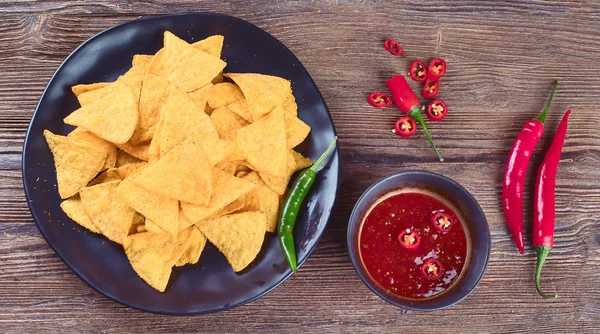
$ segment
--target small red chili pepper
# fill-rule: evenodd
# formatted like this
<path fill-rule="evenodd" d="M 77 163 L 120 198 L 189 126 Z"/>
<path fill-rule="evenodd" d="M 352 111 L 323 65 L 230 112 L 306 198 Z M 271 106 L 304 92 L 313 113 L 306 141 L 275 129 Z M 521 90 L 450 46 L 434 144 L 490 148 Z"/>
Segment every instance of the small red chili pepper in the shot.
<path fill-rule="evenodd" d="M 536 186 L 535 190 L 533 236 L 533 245 L 535 246 L 538 258 L 535 276 L 536 289 L 541 296 L 547 299 L 551 299 L 556 298 L 557 294 L 547 295 L 542 292 L 540 286 L 540 276 L 542 267 L 554 243 L 555 207 L 555 199 L 556 175 L 565 138 L 568 124 L 568 120 L 571 110 L 568 109 L 559 125 L 551 145 L 544 158 L 543 162 L 538 171 Z"/>
<path fill-rule="evenodd" d="M 392 101 L 391 97 L 388 95 L 384 93 L 372 92 L 368 97 L 368 102 L 374 107 L 378 108 L 387 107 L 391 105 Z"/>
<path fill-rule="evenodd" d="M 408 73 L 411 78 L 416 81 L 421 82 L 425 81 L 427 78 L 427 71 L 424 63 L 418 60 L 416 60 L 411 63 L 409 70 L 409 73 Z"/>
<path fill-rule="evenodd" d="M 428 78 L 425 82 L 422 94 L 426 99 L 432 99 L 437 95 L 439 87 L 439 82 L 437 81 L 432 80 Z"/>
<path fill-rule="evenodd" d="M 442 100 L 438 99 L 431 102 L 427 109 L 427 113 L 428 117 L 430 120 L 435 122 L 444 119 L 448 112 L 448 109 L 446 103 Z"/>
<path fill-rule="evenodd" d="M 399 234 L 397 239 L 399 244 L 404 248 L 408 250 L 414 250 L 418 248 L 420 244 L 421 240 L 420 236 L 417 232 L 412 229 L 405 229 Z"/>
<path fill-rule="evenodd" d="M 439 153 L 432 139 L 428 129 L 424 121 L 420 111 L 421 109 L 420 103 L 416 95 L 410 87 L 404 76 L 400 75 L 396 75 L 387 81 L 386 85 L 391 93 L 397 107 L 404 113 L 416 120 L 421 126 L 430 144 L 433 148 L 440 161 L 445 161 Z"/>
<path fill-rule="evenodd" d="M 407 138 L 413 135 L 416 131 L 416 123 L 414 119 L 408 116 L 403 116 L 405 117 L 400 118 L 395 124 L 393 132 L 399 136 L 405 138 Z"/>
<path fill-rule="evenodd" d="M 396 56 L 400 56 L 401 55 L 403 51 L 400 45 L 395 40 L 391 39 L 386 39 L 384 42 L 384 47 L 387 51 Z"/>
<path fill-rule="evenodd" d="M 429 65 L 427 77 L 432 80 L 438 80 L 445 74 L 447 67 L 446 63 L 443 59 L 439 58 L 436 58 L 431 61 Z"/>
<path fill-rule="evenodd" d="M 504 215 L 509 229 L 517 246 L 520 253 L 524 255 L 523 220 L 523 198 L 525 177 L 527 168 L 535 146 L 543 134 L 544 128 L 544 123 L 552 101 L 558 82 L 555 81 L 551 94 L 543 111 L 537 118 L 526 123 L 514 143 L 509 155 L 505 169 L 502 195 Z"/>
<path fill-rule="evenodd" d="M 442 276 L 443 274 L 443 266 L 437 259 L 431 258 L 424 262 L 421 268 L 421 272 L 424 277 L 429 280 L 434 280 Z"/>
<path fill-rule="evenodd" d="M 451 229 L 454 224 L 454 222 L 451 216 L 447 214 L 442 212 L 438 212 L 432 216 L 431 221 L 434 226 L 438 231 L 443 233 L 447 232 Z"/>

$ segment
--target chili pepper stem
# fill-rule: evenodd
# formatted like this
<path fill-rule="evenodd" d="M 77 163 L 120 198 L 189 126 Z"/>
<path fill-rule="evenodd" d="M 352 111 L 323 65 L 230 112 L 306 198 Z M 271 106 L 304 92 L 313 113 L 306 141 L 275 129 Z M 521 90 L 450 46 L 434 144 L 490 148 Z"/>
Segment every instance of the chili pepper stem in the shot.
<path fill-rule="evenodd" d="M 429 142 L 433 148 L 440 162 L 444 162 L 444 159 L 440 154 L 436 146 L 433 141 L 426 125 L 420 112 L 420 110 L 421 106 L 418 105 L 414 107 L 408 112 L 409 117 L 410 116 L 418 122 L 422 127 L 427 138 Z"/>
<path fill-rule="evenodd" d="M 553 299 L 557 297 L 556 293 L 549 295 L 544 294 L 541 290 L 540 283 L 541 270 L 546 258 L 550 252 L 551 248 L 543 246 L 536 246 L 537 258 L 537 262 L 535 278 L 536 289 L 541 296 L 546 299 Z"/>
<path fill-rule="evenodd" d="M 546 106 L 542 113 L 539 115 L 537 119 L 543 124 L 545 122 L 550 106 L 558 84 L 558 81 L 555 81 L 549 98 L 547 102 Z"/>
<path fill-rule="evenodd" d="M 310 169 L 316 173 L 321 164 L 322 164 L 329 155 L 335 146 L 336 143 L 338 138 L 336 135 L 333 140 L 330 144 L 328 148 L 326 150 L 310 168 Z"/>

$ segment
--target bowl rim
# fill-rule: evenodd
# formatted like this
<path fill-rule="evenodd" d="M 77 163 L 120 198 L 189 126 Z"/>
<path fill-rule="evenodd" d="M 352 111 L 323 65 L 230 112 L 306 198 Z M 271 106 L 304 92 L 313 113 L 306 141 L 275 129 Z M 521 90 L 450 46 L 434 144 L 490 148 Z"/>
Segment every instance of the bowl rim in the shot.
<path fill-rule="evenodd" d="M 351 213 L 348 223 L 347 232 L 347 245 L 350 259 L 357 275 L 368 288 L 379 297 L 392 305 L 406 309 L 420 311 L 431 311 L 438 310 L 450 307 L 460 302 L 466 298 L 477 288 L 487 269 L 491 252 L 491 236 L 489 226 L 484 212 L 478 202 L 471 193 L 457 182 L 443 175 L 433 172 L 422 170 L 407 170 L 390 174 L 379 179 L 370 185 L 362 194 L 356 202 Z M 484 243 L 487 247 L 484 260 L 471 288 L 469 289 L 458 298 L 449 303 L 439 306 L 428 306 L 427 299 L 422 302 L 413 303 L 409 300 L 405 301 L 393 298 L 379 289 L 377 285 L 370 277 L 360 262 L 360 256 L 354 246 L 354 235 L 358 233 L 358 229 L 363 218 L 358 211 L 377 187 L 398 177 L 415 175 L 425 175 L 446 182 L 466 195 L 466 202 L 472 202 L 483 218 L 484 238 Z M 375 201 L 368 203 L 370 207 Z M 469 234 L 473 234 L 471 229 Z"/>

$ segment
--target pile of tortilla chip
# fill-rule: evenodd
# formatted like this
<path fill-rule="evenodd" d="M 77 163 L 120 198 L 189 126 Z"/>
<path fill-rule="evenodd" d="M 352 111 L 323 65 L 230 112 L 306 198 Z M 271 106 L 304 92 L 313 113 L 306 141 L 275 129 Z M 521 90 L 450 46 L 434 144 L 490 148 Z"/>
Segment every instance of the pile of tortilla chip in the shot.
<path fill-rule="evenodd" d="M 164 35 L 164 47 L 153 55 L 134 55 L 131 69 L 114 81 L 80 85 L 71 87 L 81 106 L 66 117 L 63 122 L 77 127 L 65 137 L 46 130 L 44 135 L 55 160 L 58 191 L 63 200 L 61 207 L 72 220 L 84 227 L 122 245 L 133 268 L 141 278 L 154 288 L 163 292 L 167 286 L 173 267 L 198 263 L 207 240 L 224 254 L 234 271 L 241 271 L 253 261 L 261 249 L 266 232 L 275 232 L 280 202 L 293 173 L 312 165 L 311 161 L 293 150 L 309 133 L 310 127 L 297 117 L 297 106 L 288 80 L 273 76 L 249 73 L 223 73 L 226 63 L 220 59 L 224 36 L 212 36 L 191 45 L 168 31 Z"/>

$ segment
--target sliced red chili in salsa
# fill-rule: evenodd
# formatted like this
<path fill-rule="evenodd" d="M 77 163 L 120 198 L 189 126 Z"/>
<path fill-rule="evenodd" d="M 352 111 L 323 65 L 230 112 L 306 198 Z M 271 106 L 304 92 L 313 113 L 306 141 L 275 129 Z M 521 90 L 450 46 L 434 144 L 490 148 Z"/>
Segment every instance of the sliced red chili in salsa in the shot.
<path fill-rule="evenodd" d="M 409 75 L 412 79 L 416 81 L 421 82 L 425 81 L 427 78 L 427 70 L 424 63 L 418 60 L 416 60 L 411 63 L 409 70 Z"/>
<path fill-rule="evenodd" d="M 436 58 L 431 61 L 429 65 L 427 77 L 432 80 L 438 80 L 445 74 L 447 66 L 445 61 L 440 58 Z"/>
<path fill-rule="evenodd" d="M 403 51 L 400 45 L 395 40 L 391 39 L 386 39 L 384 42 L 384 47 L 387 51 L 396 56 L 400 56 L 401 55 Z"/>
<path fill-rule="evenodd" d="M 428 118 L 432 121 L 440 121 L 447 115 L 448 111 L 448 109 L 446 103 L 442 100 L 438 99 L 433 101 L 429 104 L 429 105 L 427 109 L 427 114 Z"/>
<path fill-rule="evenodd" d="M 404 248 L 408 250 L 414 250 L 418 248 L 421 242 L 421 240 L 420 236 L 415 230 L 408 228 L 404 230 L 398 235 L 398 243 Z"/>
<path fill-rule="evenodd" d="M 436 213 L 432 216 L 431 221 L 435 228 L 439 231 L 444 233 L 448 231 L 453 227 L 454 223 L 453 219 L 450 215 L 442 212 L 437 212 L 439 213 Z"/>
<path fill-rule="evenodd" d="M 393 132 L 397 134 L 399 136 L 405 138 L 407 138 L 413 135 L 416 131 L 416 123 L 414 119 L 412 117 L 408 116 L 403 116 L 405 117 L 400 118 L 395 124 Z"/>
<path fill-rule="evenodd" d="M 426 99 L 432 99 L 437 95 L 439 87 L 439 85 L 438 81 L 435 81 L 428 78 L 425 82 L 422 94 Z"/>
<path fill-rule="evenodd" d="M 442 276 L 443 274 L 443 267 L 441 263 L 437 259 L 431 258 L 427 260 L 426 260 L 421 267 L 421 272 L 424 277 L 429 280 L 434 280 Z"/>
<path fill-rule="evenodd" d="M 385 93 L 373 92 L 368 97 L 368 102 L 374 107 L 378 108 L 387 107 L 391 105 L 392 101 L 391 97 Z"/>

